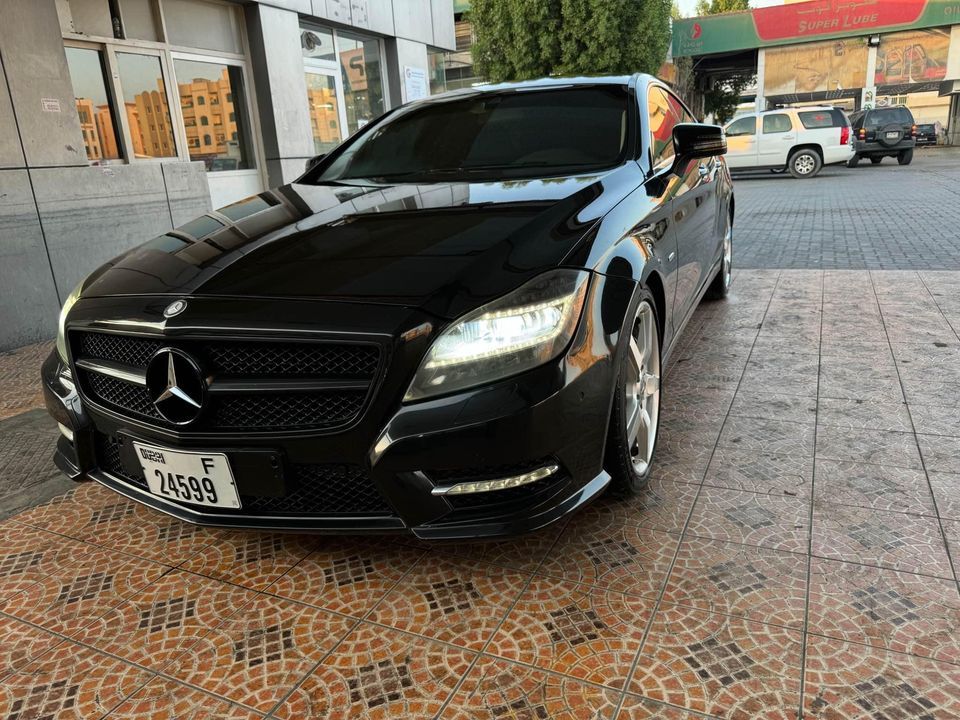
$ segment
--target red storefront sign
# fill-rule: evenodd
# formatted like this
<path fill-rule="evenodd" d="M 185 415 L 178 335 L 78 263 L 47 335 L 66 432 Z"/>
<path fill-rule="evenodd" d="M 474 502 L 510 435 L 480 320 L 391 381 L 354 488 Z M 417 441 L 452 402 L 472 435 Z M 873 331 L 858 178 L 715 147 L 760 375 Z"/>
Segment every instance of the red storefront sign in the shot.
<path fill-rule="evenodd" d="M 818 1 L 760 8 L 753 11 L 756 32 L 760 39 L 767 42 L 786 39 L 797 39 L 852 31 L 911 24 L 917 22 L 926 7 L 926 0 L 818 0 Z"/>

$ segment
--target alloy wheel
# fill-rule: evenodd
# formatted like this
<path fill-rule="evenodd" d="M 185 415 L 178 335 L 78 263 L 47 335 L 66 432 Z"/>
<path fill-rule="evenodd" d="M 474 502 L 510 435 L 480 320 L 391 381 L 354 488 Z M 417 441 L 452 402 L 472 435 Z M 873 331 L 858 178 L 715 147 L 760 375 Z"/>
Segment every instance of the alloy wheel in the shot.
<path fill-rule="evenodd" d="M 636 473 L 642 475 L 646 473 L 651 462 L 656 441 L 659 418 L 660 394 L 660 347 L 655 315 L 649 302 L 643 301 L 638 310 L 628 348 L 627 376 L 624 384 L 627 443 L 630 450 L 631 460 Z"/>
<path fill-rule="evenodd" d="M 816 165 L 815 159 L 808 154 L 803 154 L 796 158 L 794 162 L 794 168 L 799 175 L 808 175 L 815 169 Z"/>
<path fill-rule="evenodd" d="M 732 252 L 733 254 L 732 239 L 733 231 L 731 226 L 728 224 L 723 241 L 723 268 L 722 266 L 724 288 L 729 290 L 732 280 Z"/>

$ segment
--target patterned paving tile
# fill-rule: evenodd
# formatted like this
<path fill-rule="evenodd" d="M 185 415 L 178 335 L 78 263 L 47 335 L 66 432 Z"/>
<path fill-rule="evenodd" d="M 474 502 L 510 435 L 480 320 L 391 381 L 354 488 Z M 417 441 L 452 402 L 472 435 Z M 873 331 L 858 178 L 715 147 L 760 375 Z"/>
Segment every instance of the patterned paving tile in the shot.
<path fill-rule="evenodd" d="M 803 555 L 688 536 L 682 541 L 663 596 L 664 602 L 684 604 L 708 611 L 741 616 L 757 621 L 780 624 L 799 629 L 803 628 L 807 578 L 807 558 Z"/>
<path fill-rule="evenodd" d="M 37 380 L 39 368 L 53 348 L 53 341 L 25 346 L 9 352 L 0 353 L 0 381 L 5 389 L 3 396 L 0 400 L 0 420 L 33 408 L 40 408 L 44 406 L 42 390 Z"/>
<path fill-rule="evenodd" d="M 808 632 L 960 664 L 960 645 L 957 634 L 960 629 L 960 596 L 956 584 L 952 581 L 817 558 L 813 558 L 811 568 L 809 620 Z"/>
<path fill-rule="evenodd" d="M 943 435 L 955 437 L 960 437 L 960 413 L 953 407 L 941 405 L 928 405 L 910 404 L 910 411 L 917 433 L 927 435 Z"/>
<path fill-rule="evenodd" d="M 142 666 L 155 670 L 161 669 L 232 615 L 240 611 L 257 597 L 253 591 L 182 571 L 175 570 L 123 601 L 89 624 L 72 634 L 73 639 Z"/>
<path fill-rule="evenodd" d="M 236 531 L 217 531 L 211 543 L 200 553 L 194 555 L 183 564 L 184 569 L 258 590 L 264 589 L 310 553 L 317 544 L 318 539 L 305 536 Z"/>
<path fill-rule="evenodd" d="M 812 492 L 813 457 L 797 455 L 775 455 L 746 449 L 719 447 L 713 455 L 704 480 L 704 485 L 763 494 L 808 498 Z"/>
<path fill-rule="evenodd" d="M 528 574 L 468 559 L 452 558 L 431 554 L 420 559 L 413 567 L 370 613 L 368 620 L 403 630 L 420 633 L 439 640 L 477 650 L 483 647 L 529 580 Z"/>
<path fill-rule="evenodd" d="M 948 578 L 953 577 L 937 518 L 857 507 L 843 506 L 827 502 L 815 504 L 812 543 L 813 554 L 820 557 L 879 566 L 902 571 Z"/>
<path fill-rule="evenodd" d="M 8 521 L 0 530 L 0 602 L 30 587 L 42 579 L 79 561 L 87 554 L 96 549 L 91 546 L 38 529 Z"/>
<path fill-rule="evenodd" d="M 83 720 L 102 717 L 151 679 L 148 672 L 85 647 L 65 642 L 17 672 L 4 678 L 0 686 L 0 715 L 8 720 Z"/>
<path fill-rule="evenodd" d="M 601 532 L 606 529 L 614 529 L 626 526 L 639 525 L 669 532 L 681 532 L 698 493 L 698 487 L 694 484 L 665 481 L 658 477 L 653 477 L 646 488 L 636 496 L 628 497 L 604 496 L 573 518 L 568 526 L 568 532 Z"/>
<path fill-rule="evenodd" d="M 835 503 L 886 510 L 924 514 L 934 514 L 933 501 L 926 475 L 922 470 L 878 465 L 869 465 L 828 460 L 818 460 L 816 464 L 815 496 L 818 503 L 824 505 Z"/>
<path fill-rule="evenodd" d="M 67 634 L 77 631 L 105 613 L 124 599 L 133 595 L 168 572 L 171 568 L 153 562 L 99 549 L 95 549 L 75 562 L 56 570 L 7 600 L 0 607 L 5 613 L 59 633 Z"/>
<path fill-rule="evenodd" d="M 110 720 L 166 720 L 173 718 L 180 720 L 251 720 L 264 716 L 239 705 L 235 705 L 195 689 L 165 678 L 157 677 L 152 680 L 144 687 L 126 700 L 109 715 Z"/>
<path fill-rule="evenodd" d="M 795 718 L 800 701 L 800 675 L 802 636 L 800 632 L 679 606 L 664 605 L 658 610 L 628 688 L 631 692 L 691 709 L 731 718 Z"/>
<path fill-rule="evenodd" d="M 960 438 L 929 435 L 917 435 L 923 459 L 927 471 L 955 473 L 960 474 Z"/>
<path fill-rule="evenodd" d="M 718 443 L 719 447 L 734 448 L 744 451 L 786 455 L 813 456 L 814 444 L 814 429 L 811 424 L 745 417 L 736 417 L 730 416 L 724 426 Z"/>
<path fill-rule="evenodd" d="M 624 697 L 620 711 L 615 720 L 702 720 L 711 716 L 709 716 L 653 701 L 627 692 Z"/>
<path fill-rule="evenodd" d="M 816 419 L 817 404 L 815 397 L 808 397 L 800 395 L 786 395 L 762 393 L 755 393 L 749 394 L 741 392 L 737 394 L 730 410 L 731 415 L 741 417 L 747 417 L 803 423 L 814 423 Z"/>
<path fill-rule="evenodd" d="M 219 626 L 202 637 L 163 669 L 164 674 L 255 710 L 267 712 L 287 694 L 356 624 L 355 620 L 326 612 L 317 608 L 266 595 L 260 595 Z"/>
<path fill-rule="evenodd" d="M 821 357 L 819 398 L 843 398 L 877 402 L 902 403 L 904 398 L 895 365 L 891 361 L 888 365 L 878 367 L 872 359 Z"/>
<path fill-rule="evenodd" d="M 818 458 L 919 469 L 923 467 L 913 434 L 819 425 L 816 440 L 816 454 Z"/>
<path fill-rule="evenodd" d="M 5 675 L 19 671 L 55 646 L 62 642 L 63 638 L 46 631 L 13 618 L 0 616 L 0 682 Z"/>
<path fill-rule="evenodd" d="M 906 403 L 881 402 L 859 399 L 820 397 L 817 406 L 817 421 L 820 425 L 903 432 L 913 432 L 913 427 Z"/>
<path fill-rule="evenodd" d="M 500 720 L 504 718 L 514 718 L 526 720 L 577 720 L 581 718 L 612 718 L 621 693 L 577 681 L 571 678 L 544 672 L 538 669 L 485 656 L 481 657 L 469 673 L 440 716 L 441 720 Z"/>
<path fill-rule="evenodd" d="M 709 487 L 704 487 L 693 510 L 686 534 L 795 552 L 806 552 L 808 546 L 809 526 L 808 502 L 798 498 L 766 495 Z"/>
<path fill-rule="evenodd" d="M 361 622 L 275 712 L 276 717 L 291 720 L 355 720 L 401 718 L 431 718 L 437 715 L 477 656 L 462 648 Z"/>
<path fill-rule="evenodd" d="M 126 500 L 117 494 L 116 501 L 94 510 L 87 525 L 76 531 L 76 536 L 87 542 L 171 565 L 178 565 L 191 557 L 214 541 L 217 536 L 216 531 L 187 523 Z"/>
<path fill-rule="evenodd" d="M 654 597 L 658 595 L 666 578 L 679 541 L 679 535 L 650 529 L 642 526 L 625 526 L 618 528 L 568 528 L 548 554 L 538 573 L 577 583 L 586 583 L 621 592 Z"/>
<path fill-rule="evenodd" d="M 96 483 L 91 482 L 80 484 L 74 489 L 47 502 L 18 514 L 16 518 L 19 522 L 71 537 L 78 537 L 91 520 L 94 513 L 100 508 L 118 502 L 119 495 Z"/>
<path fill-rule="evenodd" d="M 488 646 L 487 652 L 508 659 L 618 689 L 623 689 L 632 662 L 640 646 L 644 631 L 654 607 L 654 600 L 584 585 L 575 585 L 555 578 L 535 577 L 508 615 Z"/>
<path fill-rule="evenodd" d="M 400 579 L 413 565 L 424 551 L 378 539 L 336 538 L 322 538 L 318 548 L 308 555 L 266 590 L 277 595 L 359 618 L 364 616 Z"/>
<path fill-rule="evenodd" d="M 960 520 L 960 474 L 929 472 L 928 476 L 930 485 L 935 499 L 938 513 L 940 517 L 952 520 Z"/>
<path fill-rule="evenodd" d="M 887 651 L 869 646 L 810 635 L 807 640 L 804 703 L 805 712 L 811 717 L 827 720 L 860 720 L 864 718 L 927 720 L 943 720 L 960 716 L 960 667 Z"/>

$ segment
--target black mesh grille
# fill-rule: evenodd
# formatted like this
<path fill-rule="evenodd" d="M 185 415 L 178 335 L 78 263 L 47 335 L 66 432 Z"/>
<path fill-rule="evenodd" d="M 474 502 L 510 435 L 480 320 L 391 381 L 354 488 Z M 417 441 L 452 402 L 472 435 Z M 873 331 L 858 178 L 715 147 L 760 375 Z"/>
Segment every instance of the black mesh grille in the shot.
<path fill-rule="evenodd" d="M 146 388 L 140 385 L 130 383 L 102 374 L 90 372 L 84 374 L 91 390 L 96 397 L 106 404 L 118 410 L 128 412 L 151 419 L 162 419 L 153 404 Z"/>
<path fill-rule="evenodd" d="M 257 377 L 314 377 L 370 379 L 375 375 L 379 357 L 377 347 L 362 345 L 318 344 L 314 345 L 299 344 L 245 343 L 225 342 L 210 345 L 206 350 L 214 372 L 232 376 Z"/>
<path fill-rule="evenodd" d="M 226 397 L 216 401 L 212 423 L 216 428 L 235 429 L 259 429 L 264 430 L 308 428 L 343 424 L 357 415 L 362 407 L 366 395 L 365 391 L 332 391 L 322 393 L 253 395 Z"/>
<path fill-rule="evenodd" d="M 392 511 L 367 474 L 357 466 L 337 464 L 288 464 L 286 476 L 289 489 L 286 495 L 279 497 L 268 497 L 240 494 L 242 509 L 208 508 L 204 512 L 223 515 L 240 514 L 273 515 L 356 515 L 379 516 L 392 515 Z M 128 473 L 121 460 L 119 443 L 115 437 L 96 432 L 95 444 L 99 468 L 119 479 L 142 490 L 148 490 L 147 484 L 140 474 Z"/>
<path fill-rule="evenodd" d="M 329 431 L 348 424 L 359 416 L 370 394 L 368 384 L 373 384 L 380 360 L 380 349 L 377 345 L 311 342 L 207 340 L 176 338 L 168 340 L 80 331 L 71 334 L 75 357 L 117 363 L 133 371 L 143 372 L 155 352 L 170 345 L 190 354 L 213 379 L 250 380 L 264 383 L 264 393 L 210 393 L 203 414 L 182 431 L 267 431 L 319 429 Z M 95 400 L 120 413 L 167 425 L 152 403 L 149 392 L 141 386 L 97 372 L 76 368 L 81 387 Z M 309 389 L 309 382 L 324 380 L 349 381 L 360 385 L 359 389 Z M 304 381 L 303 389 L 280 388 L 272 392 L 267 386 L 271 380 Z"/>
<path fill-rule="evenodd" d="M 77 347 L 79 352 L 78 356 L 110 361 L 140 368 L 145 368 L 151 356 L 163 347 L 164 343 L 159 340 L 101 333 L 80 332 Z"/>

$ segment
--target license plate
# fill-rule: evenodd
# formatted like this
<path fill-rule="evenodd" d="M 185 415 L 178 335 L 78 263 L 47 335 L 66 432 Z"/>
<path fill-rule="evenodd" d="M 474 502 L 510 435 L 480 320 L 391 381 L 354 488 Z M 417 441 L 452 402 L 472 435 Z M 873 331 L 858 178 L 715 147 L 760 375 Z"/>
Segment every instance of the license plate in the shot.
<path fill-rule="evenodd" d="M 895 132 L 887 132 L 886 134 L 886 138 L 889 139 L 896 139 L 899 135 L 899 133 Z"/>
<path fill-rule="evenodd" d="M 176 501 L 208 507 L 241 508 L 240 502 L 229 461 L 225 454 L 175 450 L 132 442 L 150 491 L 154 495 Z"/>

